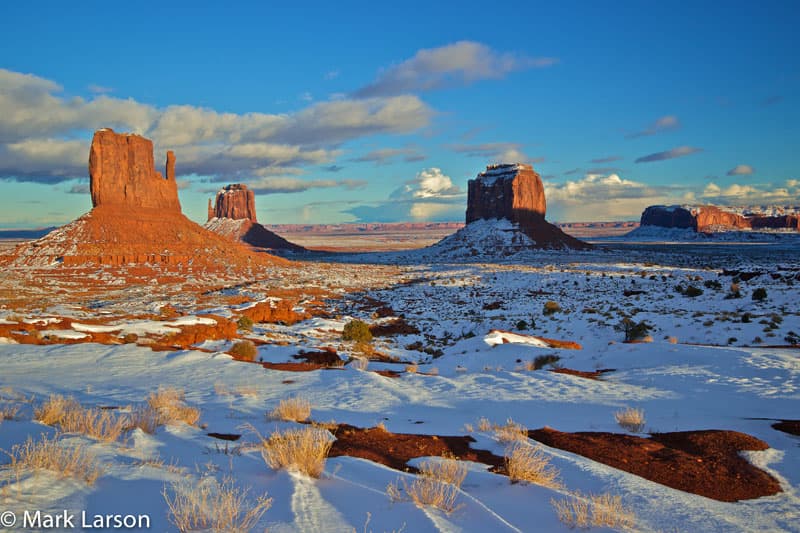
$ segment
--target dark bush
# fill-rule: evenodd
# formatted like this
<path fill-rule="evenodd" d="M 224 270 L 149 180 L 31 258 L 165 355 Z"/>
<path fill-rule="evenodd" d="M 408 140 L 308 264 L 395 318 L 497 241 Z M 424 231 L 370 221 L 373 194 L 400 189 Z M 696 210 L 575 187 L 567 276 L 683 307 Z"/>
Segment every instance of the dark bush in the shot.
<path fill-rule="evenodd" d="M 623 332 L 625 336 L 625 341 L 628 342 L 644 339 L 649 334 L 651 327 L 646 321 L 636 322 L 631 319 L 626 317 L 615 327 L 615 330 Z"/>
<path fill-rule="evenodd" d="M 752 299 L 755 301 L 762 301 L 766 299 L 767 297 L 767 292 L 765 288 L 761 287 L 760 287 L 756 289 L 755 289 L 752 294 Z"/>
<path fill-rule="evenodd" d="M 538 370 L 547 366 L 556 364 L 560 360 L 560 356 L 552 354 L 547 355 L 540 355 L 535 358 L 532 365 L 534 370 Z"/>
<path fill-rule="evenodd" d="M 703 290 L 693 285 L 688 285 L 684 291 L 684 295 L 688 297 L 695 297 L 699 296 L 703 294 Z"/>

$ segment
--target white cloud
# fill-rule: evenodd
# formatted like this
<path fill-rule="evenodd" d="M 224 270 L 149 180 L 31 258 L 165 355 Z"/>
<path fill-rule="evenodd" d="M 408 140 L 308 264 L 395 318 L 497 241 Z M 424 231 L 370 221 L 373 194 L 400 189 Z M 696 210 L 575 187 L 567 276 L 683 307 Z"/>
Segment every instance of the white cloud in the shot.
<path fill-rule="evenodd" d="M 141 134 L 153 139 L 159 154 L 169 149 L 176 149 L 178 174 L 194 173 L 224 179 L 240 179 L 294 172 L 303 165 L 325 163 L 339 155 L 338 146 L 345 141 L 370 135 L 409 133 L 427 125 L 434 112 L 415 96 L 328 101 L 314 104 L 294 114 L 228 113 L 187 105 L 177 105 L 160 108 L 131 100 L 101 95 L 88 100 L 61 95 L 62 88 L 54 82 L 37 76 L 0 69 L 0 178 L 52 182 L 86 174 L 86 162 L 91 131 L 103 126 Z"/>
<path fill-rule="evenodd" d="M 680 126 L 680 122 L 676 116 L 672 115 L 667 115 L 659 118 L 646 128 L 638 132 L 633 133 L 626 136 L 628 138 L 635 138 L 654 135 L 661 132 L 679 128 Z"/>
<path fill-rule="evenodd" d="M 726 187 L 721 187 L 712 182 L 707 185 L 699 195 L 703 202 L 724 205 L 756 205 L 779 204 L 800 204 L 800 183 L 796 180 L 787 180 L 783 186 L 767 184 L 757 185 L 750 185 L 732 184 Z"/>
<path fill-rule="evenodd" d="M 412 57 L 381 72 L 373 82 L 355 92 L 356 97 L 368 97 L 394 95 L 410 92 L 436 89 L 448 86 L 468 84 L 482 79 L 499 79 L 514 71 L 538 67 L 547 67 L 556 63 L 557 59 L 544 57 L 534 58 L 507 53 L 498 53 L 482 43 L 468 41 L 461 41 L 444 46 L 420 50 Z"/>

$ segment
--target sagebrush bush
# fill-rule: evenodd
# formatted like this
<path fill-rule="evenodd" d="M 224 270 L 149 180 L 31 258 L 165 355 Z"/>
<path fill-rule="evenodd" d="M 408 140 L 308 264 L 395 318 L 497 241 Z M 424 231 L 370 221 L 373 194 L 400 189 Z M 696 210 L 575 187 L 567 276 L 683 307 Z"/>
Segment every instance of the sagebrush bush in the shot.
<path fill-rule="evenodd" d="M 247 331 L 251 331 L 253 327 L 254 323 L 250 317 L 246 316 L 241 316 L 237 321 L 238 328 Z"/>
<path fill-rule="evenodd" d="M 538 370 L 543 368 L 549 365 L 553 366 L 561 359 L 560 356 L 553 354 L 548 354 L 546 355 L 540 355 L 534 358 L 535 359 L 531 362 L 526 363 L 526 370 Z"/>
<path fill-rule="evenodd" d="M 343 340 L 361 342 L 370 342 L 373 337 L 368 325 L 364 322 L 358 319 L 354 319 L 344 325 L 342 336 Z"/>
<path fill-rule="evenodd" d="M 539 446 L 534 446 L 521 442 L 510 445 L 506 451 L 504 460 L 507 473 L 512 482 L 524 481 L 552 488 L 559 488 L 561 484 L 558 479 L 559 471 L 551 465 L 548 457 Z"/>
<path fill-rule="evenodd" d="M 625 340 L 627 342 L 642 340 L 647 337 L 651 329 L 651 327 L 646 321 L 636 322 L 629 318 L 625 317 L 615 328 L 615 330 L 624 332 Z"/>
<path fill-rule="evenodd" d="M 767 297 L 767 292 L 765 288 L 761 287 L 759 287 L 754 290 L 752 294 L 752 300 L 757 301 L 762 301 L 766 299 Z"/>
<path fill-rule="evenodd" d="M 82 407 L 74 398 L 57 395 L 51 395 L 48 401 L 34 411 L 35 418 L 44 424 L 52 426 L 58 425 L 61 431 L 68 433 L 80 433 L 105 442 L 114 442 L 119 438 L 129 425 L 128 419 L 108 410 Z"/>
<path fill-rule="evenodd" d="M 561 311 L 561 307 L 557 302 L 553 301 L 546 301 L 543 308 L 543 315 L 550 315 Z"/>
<path fill-rule="evenodd" d="M 690 297 L 695 297 L 699 296 L 703 294 L 703 290 L 693 285 L 688 285 L 685 289 L 683 293 L 685 296 Z"/>
<path fill-rule="evenodd" d="M 234 343 L 232 347 L 227 352 L 235 358 L 235 359 L 247 361 L 254 361 L 258 354 L 257 348 L 253 342 L 249 340 L 241 340 Z"/>
<path fill-rule="evenodd" d="M 630 408 L 626 408 L 615 413 L 615 419 L 620 426 L 625 429 L 634 433 L 638 433 L 644 428 L 645 422 L 645 415 L 643 409 Z"/>

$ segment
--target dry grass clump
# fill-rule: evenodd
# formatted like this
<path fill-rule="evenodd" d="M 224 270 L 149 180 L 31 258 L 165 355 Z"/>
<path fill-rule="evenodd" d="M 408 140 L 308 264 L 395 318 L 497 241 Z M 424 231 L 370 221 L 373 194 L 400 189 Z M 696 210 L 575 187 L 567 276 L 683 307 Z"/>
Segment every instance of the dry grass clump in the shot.
<path fill-rule="evenodd" d="M 307 420 L 310 416 L 311 412 L 311 403 L 306 399 L 297 397 L 280 400 L 279 405 L 269 413 L 268 418 L 289 421 L 302 422 Z"/>
<path fill-rule="evenodd" d="M 437 508 L 448 514 L 450 514 L 462 506 L 456 502 L 460 487 L 466 476 L 467 470 L 466 466 L 452 457 L 443 457 L 433 461 L 423 461 L 420 465 L 419 474 L 412 483 L 408 484 L 405 480 L 399 480 L 389 484 L 386 489 L 388 497 L 393 501 L 412 500 L 418 507 L 429 506 Z M 404 486 L 401 492 L 400 483 Z M 404 491 L 407 496 L 402 496 Z"/>
<path fill-rule="evenodd" d="M 2 405 L 0 408 L 0 424 L 5 420 L 12 420 L 16 419 L 20 408 L 18 405 Z"/>
<path fill-rule="evenodd" d="M 633 526 L 635 519 L 634 513 L 623 506 L 620 496 L 607 494 L 583 496 L 576 492 L 570 498 L 563 500 L 550 500 L 560 521 L 571 528 L 607 527 L 617 529 L 629 528 Z"/>
<path fill-rule="evenodd" d="M 417 373 L 419 368 L 417 364 L 413 363 L 411 364 L 406 365 L 405 370 L 406 373 Z"/>
<path fill-rule="evenodd" d="M 477 424 L 478 430 L 482 432 L 487 432 L 491 430 L 492 429 L 492 425 L 490 421 L 486 418 L 482 417 L 478 420 Z"/>
<path fill-rule="evenodd" d="M 262 456 L 269 468 L 295 470 L 311 477 L 318 478 L 324 470 L 325 461 L 333 442 L 330 432 L 316 427 L 304 427 L 306 428 L 273 433 L 268 439 L 262 439 Z"/>
<path fill-rule="evenodd" d="M 509 418 L 504 426 L 494 426 L 495 436 L 499 442 L 504 443 L 523 441 L 527 441 L 528 437 L 528 431 L 526 427 L 513 421 L 513 419 Z"/>
<path fill-rule="evenodd" d="M 615 412 L 615 418 L 618 424 L 625 430 L 635 433 L 641 432 L 645 424 L 645 417 L 643 409 L 629 408 L 628 408 Z"/>
<path fill-rule="evenodd" d="M 171 486 L 172 496 L 165 486 L 162 493 L 169 510 L 169 521 L 182 532 L 200 530 L 207 530 L 218 532 L 246 533 L 252 531 L 263 515 L 273 503 L 265 494 L 253 500 L 247 498 L 248 489 L 236 489 L 231 478 L 226 478 L 220 485 L 211 479 L 198 483 L 191 480 L 183 480 Z"/>
<path fill-rule="evenodd" d="M 509 477 L 512 482 L 525 481 L 551 488 L 558 488 L 562 485 L 558 479 L 559 471 L 550 464 L 550 460 L 542 451 L 540 447 L 518 442 L 510 446 L 505 452 L 505 466 Z"/>
<path fill-rule="evenodd" d="M 128 420 L 108 410 L 97 409 L 91 408 L 87 409 L 81 406 L 74 398 L 57 395 L 51 395 L 48 401 L 34 411 L 35 418 L 46 425 L 58 425 L 63 432 L 70 433 L 81 433 L 105 442 L 114 442 L 123 434 L 128 425 Z"/>
<path fill-rule="evenodd" d="M 235 358 L 235 359 L 247 361 L 255 361 L 258 354 L 258 350 L 254 343 L 249 340 L 242 340 L 236 342 L 227 352 Z"/>
<path fill-rule="evenodd" d="M 159 387 L 158 391 L 150 394 L 147 400 L 147 406 L 158 414 L 160 425 L 172 422 L 184 422 L 189 425 L 195 425 L 198 421 L 200 417 L 200 410 L 196 408 L 188 406 L 184 403 L 185 394 L 183 390 L 170 387 Z"/>
<path fill-rule="evenodd" d="M 62 477 L 68 477 L 82 480 L 91 486 L 103 472 L 96 459 L 82 444 L 67 447 L 60 444 L 58 436 L 50 438 L 43 435 L 41 440 L 35 441 L 29 436 L 23 444 L 14 445 L 10 452 L 5 452 L 12 459 L 7 466 L 19 480 L 23 471 L 27 469 L 52 471 Z"/>
<path fill-rule="evenodd" d="M 148 434 L 155 434 L 159 426 L 163 425 L 162 417 L 158 411 L 149 406 L 138 406 L 132 410 L 129 419 L 129 429 L 138 428 Z"/>

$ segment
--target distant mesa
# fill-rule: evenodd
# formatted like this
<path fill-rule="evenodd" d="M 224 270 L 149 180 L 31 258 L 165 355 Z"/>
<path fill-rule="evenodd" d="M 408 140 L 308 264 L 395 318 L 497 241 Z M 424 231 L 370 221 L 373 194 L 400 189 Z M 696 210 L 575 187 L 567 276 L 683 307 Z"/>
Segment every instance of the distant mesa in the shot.
<path fill-rule="evenodd" d="M 208 220 L 204 227 L 209 230 L 226 238 L 241 242 L 258 249 L 279 251 L 302 252 L 306 249 L 289 241 L 269 230 L 256 220 L 255 199 L 254 192 L 242 184 L 232 184 L 224 187 L 218 191 L 213 203 L 209 198 L 208 211 Z"/>
<path fill-rule="evenodd" d="M 89 162 L 90 187 L 93 209 L 74 221 L 33 242 L 20 245 L 11 256 L 12 263 L 39 266 L 63 265 L 74 266 L 87 264 L 118 265 L 143 263 L 189 266 L 198 270 L 224 270 L 228 272 L 263 264 L 267 261 L 284 261 L 264 254 L 254 254 L 245 248 L 206 230 L 182 215 L 175 177 L 175 154 L 169 151 L 166 158 L 166 177 L 155 169 L 152 141 L 134 134 L 119 134 L 110 129 L 102 129 L 95 132 L 90 149 Z"/>
<path fill-rule="evenodd" d="M 763 207 L 759 208 L 751 207 L 744 208 L 722 207 L 711 205 L 655 205 L 646 208 L 641 217 L 641 226 L 652 226 L 669 228 L 690 229 L 696 232 L 709 233 L 736 230 L 752 230 L 779 229 L 800 230 L 800 208 L 794 207 Z"/>

